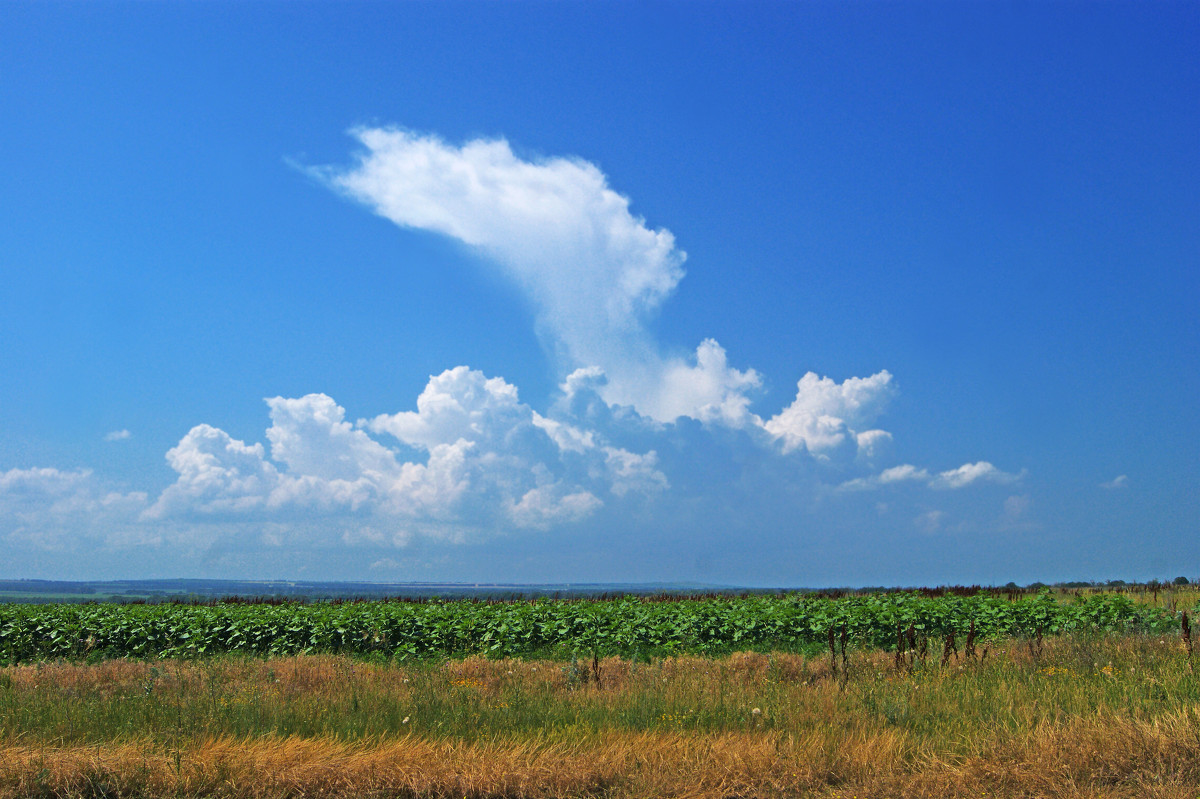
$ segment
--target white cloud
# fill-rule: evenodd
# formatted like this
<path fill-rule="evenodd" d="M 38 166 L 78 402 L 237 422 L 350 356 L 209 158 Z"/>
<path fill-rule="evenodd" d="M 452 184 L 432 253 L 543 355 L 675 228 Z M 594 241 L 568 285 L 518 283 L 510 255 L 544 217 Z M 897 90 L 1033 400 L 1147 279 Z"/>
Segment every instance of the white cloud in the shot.
<path fill-rule="evenodd" d="M 1128 478 L 1126 474 L 1121 474 L 1109 481 L 1104 482 L 1100 484 L 1100 487 L 1107 490 L 1117 490 L 1127 488 L 1128 484 Z"/>
<path fill-rule="evenodd" d="M 54 468 L 13 469 L 0 473 L 0 539 L 13 544 L 20 543 L 40 549 L 59 549 L 71 543 L 96 535 L 120 538 L 125 535 L 124 525 L 132 523 L 147 503 L 145 492 L 122 492 L 110 490 L 89 470 L 64 471 Z"/>
<path fill-rule="evenodd" d="M 431 378 L 417 400 L 417 411 L 404 411 L 391 415 L 383 414 L 360 424 L 377 433 L 387 433 L 407 444 L 429 450 L 436 445 L 463 441 L 493 443 L 518 431 L 529 433 L 537 426 L 532 408 L 519 402 L 517 388 L 501 378 L 488 378 L 478 371 L 460 365 Z"/>
<path fill-rule="evenodd" d="M 613 191 L 598 168 L 580 159 L 552 158 L 528 161 L 517 157 L 505 140 L 474 140 L 457 148 L 436 137 L 392 128 L 363 128 L 352 132 L 367 149 L 352 169 L 321 168 L 313 171 L 331 185 L 399 225 L 442 233 L 479 249 L 529 294 L 538 306 L 541 320 L 574 363 L 602 365 L 607 340 L 641 340 L 641 319 L 659 305 L 683 276 L 684 253 L 676 249 L 673 235 L 667 230 L 652 230 L 629 212 L 629 200 Z"/>
<path fill-rule="evenodd" d="M 884 470 L 879 476 L 879 482 L 883 484 L 913 481 L 926 481 L 930 478 L 927 470 L 918 468 L 909 464 L 905 464 Z"/>
<path fill-rule="evenodd" d="M 132 433 L 127 429 L 120 429 L 122 430 L 111 431 L 104 436 L 104 441 L 112 442 L 126 440 L 132 437 Z"/>
<path fill-rule="evenodd" d="M 532 423 L 547 434 L 560 450 L 581 453 L 587 452 L 597 446 L 595 433 L 562 421 L 544 417 L 534 411 Z"/>
<path fill-rule="evenodd" d="M 676 249 L 673 235 L 667 230 L 651 230 L 629 212 L 629 200 L 609 188 L 605 176 L 593 165 L 580 159 L 550 158 L 528 161 L 517 157 L 505 140 L 475 140 L 457 148 L 432 135 L 421 135 L 394 128 L 362 128 L 352 132 L 367 149 L 352 170 L 325 168 L 314 171 L 329 183 L 399 225 L 439 232 L 478 248 L 502 265 L 539 303 L 546 322 L 553 326 L 578 360 L 586 362 L 604 335 L 636 328 L 642 314 L 657 307 L 683 276 L 684 253 Z"/>
<path fill-rule="evenodd" d="M 511 518 L 518 526 L 546 529 L 555 524 L 577 521 L 591 514 L 603 504 L 600 500 L 588 491 L 577 491 L 563 495 L 561 487 L 555 484 L 548 484 L 531 489 L 523 495 L 519 501 L 510 503 L 508 511 Z"/>
<path fill-rule="evenodd" d="M 247 444 L 208 424 L 195 427 L 166 457 L 179 477 L 145 514 L 146 520 L 216 516 L 248 519 L 293 514 L 357 515 L 369 533 L 349 530 L 341 534 L 344 544 L 381 543 L 384 529 L 403 530 L 392 537 L 401 545 L 411 540 L 412 532 L 450 540 L 512 526 L 538 528 L 581 520 L 604 506 L 598 491 L 621 499 L 630 493 L 655 494 L 668 486 L 653 451 L 638 453 L 606 443 L 602 435 L 564 420 L 543 417 L 521 402 L 514 386 L 462 366 L 432 377 L 417 401 L 417 410 L 381 415 L 355 426 L 346 421 L 344 409 L 325 394 L 312 394 L 296 399 L 268 398 L 272 426 L 265 432 L 270 445 L 270 458 L 261 444 Z M 423 460 L 403 460 L 368 433 L 387 434 L 425 453 Z"/>
<path fill-rule="evenodd" d="M 94 478 L 91 470 L 62 471 L 54 468 L 34 468 L 30 469 L 12 469 L 0 474 L 0 501 L 8 512 L 17 514 L 26 513 L 36 513 L 48 509 L 56 513 L 91 510 L 95 504 Z"/>
<path fill-rule="evenodd" d="M 504 140 L 475 140 L 458 147 L 435 137 L 393 128 L 363 128 L 352 132 L 366 149 L 352 168 L 321 167 L 310 170 L 328 184 L 400 226 L 439 232 L 472 246 L 526 293 L 537 312 L 538 329 L 559 359 L 564 372 L 580 367 L 599 367 L 608 377 L 601 393 L 609 403 L 636 407 L 642 413 L 665 423 L 683 415 L 741 425 L 748 420 L 748 394 L 762 383 L 756 372 L 731 368 L 716 341 L 704 340 L 691 359 L 663 354 L 644 328 L 644 323 L 682 279 L 685 256 L 668 230 L 647 228 L 644 220 L 630 213 L 629 200 L 611 189 L 604 174 L 593 164 L 573 158 L 521 159 Z"/>
<path fill-rule="evenodd" d="M 846 481 L 839 485 L 838 489 L 844 491 L 858 491 L 878 488 L 882 486 L 910 483 L 918 483 L 932 488 L 946 490 L 963 488 L 979 482 L 986 482 L 1003 485 L 1015 483 L 1023 479 L 1025 472 L 1015 474 L 1001 471 L 989 462 L 977 462 L 963 465 L 955 469 L 944 471 L 932 476 L 927 469 L 905 464 L 885 469 L 879 473 Z"/>
<path fill-rule="evenodd" d="M 231 437 L 224 431 L 205 423 L 192 428 L 176 446 L 167 452 L 166 459 L 179 476 L 174 484 L 165 489 L 153 506 L 145 514 L 148 519 L 159 519 L 183 511 L 206 513 L 243 512 L 264 507 L 269 496 L 279 485 L 280 477 L 275 467 L 264 460 L 264 451 L 261 444 L 248 445 Z"/>
<path fill-rule="evenodd" d="M 905 464 L 888 468 L 877 474 L 853 479 L 842 483 L 838 488 L 844 491 L 853 491 L 873 489 L 884 485 L 914 482 L 928 484 L 931 479 L 929 472 L 925 469 L 918 468 L 910 464 Z"/>
<path fill-rule="evenodd" d="M 840 451 L 855 454 L 862 445 L 872 449 L 882 444 L 886 431 L 869 430 L 857 433 L 857 429 L 874 421 L 882 412 L 894 392 L 891 374 L 885 370 L 866 378 L 851 378 L 839 383 L 809 371 L 798 381 L 796 398 L 793 403 L 765 423 L 764 428 L 781 443 L 785 453 L 802 448 L 819 458 L 829 459 Z"/>
<path fill-rule="evenodd" d="M 632 453 L 624 449 L 603 447 L 608 478 L 611 482 L 611 492 L 618 496 L 623 496 L 632 491 L 648 494 L 666 490 L 669 486 L 666 476 L 657 469 L 657 454 L 653 451 L 643 454 Z"/>
<path fill-rule="evenodd" d="M 338 480 L 355 481 L 367 475 L 395 475 L 399 470 L 399 465 L 390 451 L 344 420 L 344 410 L 329 397 L 322 394 L 310 394 L 298 399 L 271 398 L 267 400 L 273 424 L 266 434 L 271 444 L 271 455 L 274 460 L 286 465 L 288 472 L 315 477 L 328 481 Z"/>
<path fill-rule="evenodd" d="M 965 464 L 955 469 L 942 472 L 930 482 L 934 488 L 947 489 L 955 489 L 962 488 L 980 481 L 1001 484 L 1012 484 L 1024 478 L 1024 472 L 1017 474 L 1003 472 L 990 463 L 985 461 Z"/>
<path fill-rule="evenodd" d="M 890 432 L 878 429 L 872 429 L 856 433 L 855 437 L 857 449 L 856 460 L 864 466 L 870 467 L 877 463 L 889 460 L 894 450 L 894 438 Z"/>
<path fill-rule="evenodd" d="M 761 387 L 761 377 L 752 369 L 740 371 L 728 365 L 726 352 L 714 339 L 706 339 L 697 348 L 693 363 L 674 358 L 664 364 L 661 373 L 654 376 L 659 386 L 643 385 L 637 396 L 630 396 L 630 403 L 653 418 L 666 422 L 687 415 L 706 422 L 719 422 L 735 428 L 762 422 L 749 411 L 750 393 Z"/>

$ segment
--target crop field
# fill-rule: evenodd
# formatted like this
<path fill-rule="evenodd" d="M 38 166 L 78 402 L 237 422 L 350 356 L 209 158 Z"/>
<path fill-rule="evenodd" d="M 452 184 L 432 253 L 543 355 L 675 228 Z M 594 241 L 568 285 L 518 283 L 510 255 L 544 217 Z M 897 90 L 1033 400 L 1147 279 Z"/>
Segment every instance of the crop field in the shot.
<path fill-rule="evenodd" d="M 235 653 L 264 656 L 309 653 L 330 653 L 387 659 L 471 656 L 512 657 L 585 655 L 643 657 L 683 653 L 720 654 L 749 648 L 809 652 L 823 647 L 883 649 L 949 644 L 957 647 L 958 641 L 1103 632 L 1159 633 L 1179 626 L 1175 609 L 1137 601 L 1124 593 L 1060 596 L 1048 590 L 1025 597 L 995 593 L 925 595 L 917 592 L 837 597 L 792 595 L 653 600 L 631 598 L 594 601 L 465 602 L 221 603 L 202 605 L 0 605 L 0 664 L 59 658 L 137 657 L 170 658 Z"/>
<path fill-rule="evenodd" d="M 1031 594 L 917 592 L 834 597 L 802 595 L 587 601 L 156 605 L 0 605 L 0 797 L 545 797 L 1064 797 L 1200 797 L 1200 691 L 1189 625 L 1198 597 L 1192 590 L 1149 594 L 1044 592 Z"/>

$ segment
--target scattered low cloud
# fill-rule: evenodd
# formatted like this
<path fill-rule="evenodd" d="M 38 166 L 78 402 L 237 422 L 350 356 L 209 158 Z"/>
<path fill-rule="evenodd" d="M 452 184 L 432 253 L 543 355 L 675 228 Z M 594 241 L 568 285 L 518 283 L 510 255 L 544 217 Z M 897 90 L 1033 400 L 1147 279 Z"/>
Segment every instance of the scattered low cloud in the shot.
<path fill-rule="evenodd" d="M 1109 481 L 1104 482 L 1100 484 L 1100 487 L 1107 490 L 1118 490 L 1128 488 L 1128 478 L 1126 474 L 1121 474 Z"/>
<path fill-rule="evenodd" d="M 910 464 L 904 464 L 883 470 L 877 477 L 877 483 L 884 484 L 914 481 L 927 482 L 930 478 L 927 470 L 918 468 Z"/>
<path fill-rule="evenodd" d="M 987 461 L 964 464 L 954 469 L 932 474 L 926 469 L 907 464 L 887 468 L 878 473 L 845 481 L 838 486 L 839 491 L 859 491 L 875 489 L 885 486 L 909 483 L 916 483 L 940 490 L 951 490 L 962 489 L 978 483 L 987 483 L 1007 485 L 1019 482 L 1025 477 L 1025 472 L 1015 473 L 1004 472 Z"/>
<path fill-rule="evenodd" d="M 989 462 L 982 461 L 963 465 L 955 469 L 942 472 L 929 483 L 933 488 L 948 489 L 956 489 L 965 487 L 978 482 L 987 482 L 1004 485 L 1010 484 L 1020 481 L 1024 476 L 1024 472 L 1015 474 L 1002 471 Z"/>
<path fill-rule="evenodd" d="M 122 430 L 111 431 L 104 436 L 104 440 L 110 442 L 122 441 L 131 438 L 132 434 L 128 429 L 120 429 Z"/>

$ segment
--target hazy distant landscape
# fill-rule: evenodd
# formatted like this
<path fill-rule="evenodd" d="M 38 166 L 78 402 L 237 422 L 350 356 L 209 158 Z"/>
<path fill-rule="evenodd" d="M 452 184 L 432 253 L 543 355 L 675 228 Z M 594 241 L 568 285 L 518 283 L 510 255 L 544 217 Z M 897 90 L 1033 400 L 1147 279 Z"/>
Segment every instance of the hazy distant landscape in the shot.
<path fill-rule="evenodd" d="M 307 602 L 336 600 L 427 599 L 457 600 L 462 599 L 501 600 L 547 598 L 592 598 L 626 596 L 681 596 L 798 593 L 863 593 L 912 590 L 912 586 L 836 587 L 819 589 L 793 586 L 768 588 L 694 583 L 559 583 L 537 584 L 509 583 L 396 583 L 329 581 L 266 581 L 191 579 L 64 581 L 27 579 L 23 580 L 0 580 L 0 602 L 18 603 L 141 602 L 207 602 L 224 599 L 264 600 L 271 599 Z M 1058 584 L 1060 588 L 1103 588 L 1148 591 L 1177 582 L 1196 582 L 1183 577 L 1149 583 L 1128 583 L 1122 580 L 1080 581 Z M 1044 586 L 1040 583 L 1024 586 L 1013 584 L 991 587 L 996 590 L 1036 590 Z"/>
<path fill-rule="evenodd" d="M 34 580 L 0 580 L 0 602 L 165 602 L 208 601 L 227 598 L 315 601 L 343 599 L 503 599 L 549 597 L 590 597 L 604 595 L 649 595 L 662 594 L 693 595 L 713 592 L 741 593 L 751 589 L 727 586 L 682 583 L 640 584 L 617 583 L 533 584 L 507 583 L 396 583 L 329 581 L 261 581 L 194 579 L 160 580 L 74 581 Z"/>

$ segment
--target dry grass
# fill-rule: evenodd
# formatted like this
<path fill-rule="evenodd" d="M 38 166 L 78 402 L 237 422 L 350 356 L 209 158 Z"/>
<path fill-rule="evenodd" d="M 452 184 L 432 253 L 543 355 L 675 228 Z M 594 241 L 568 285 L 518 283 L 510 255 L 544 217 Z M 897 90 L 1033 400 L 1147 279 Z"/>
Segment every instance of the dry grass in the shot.
<path fill-rule="evenodd" d="M 330 656 L 156 664 L 118 660 L 94 665 L 49 664 L 0 669 L 0 799 L 23 797 L 514 797 L 810 797 L 876 799 L 895 797 L 1200 798 L 1200 687 L 1177 638 L 1049 639 L 1041 655 L 1015 642 L 990 652 L 988 660 L 917 663 L 913 670 L 895 671 L 888 653 L 853 653 L 848 674 L 832 675 L 828 658 L 740 653 L 721 659 L 682 657 L 647 663 L 611 658 L 601 661 L 599 686 L 589 664 L 479 659 L 409 666 L 363 663 Z"/>
<path fill-rule="evenodd" d="M 917 752 L 901 731 L 884 731 L 839 737 L 772 733 L 691 734 L 682 732 L 610 733 L 570 741 L 539 739 L 466 743 L 415 738 L 350 742 L 293 738 L 219 739 L 204 741 L 174 753 L 144 742 L 95 747 L 0 746 L 0 797 L 196 796 L 265 799 L 312 796 L 329 797 L 696 797 L 902 797 L 1195 797 L 1200 783 L 1200 756 L 1196 736 L 1196 716 L 1179 715 L 1154 724 L 1095 719 L 1041 730 L 1026 739 L 999 743 L 993 753 L 953 762 Z"/>

